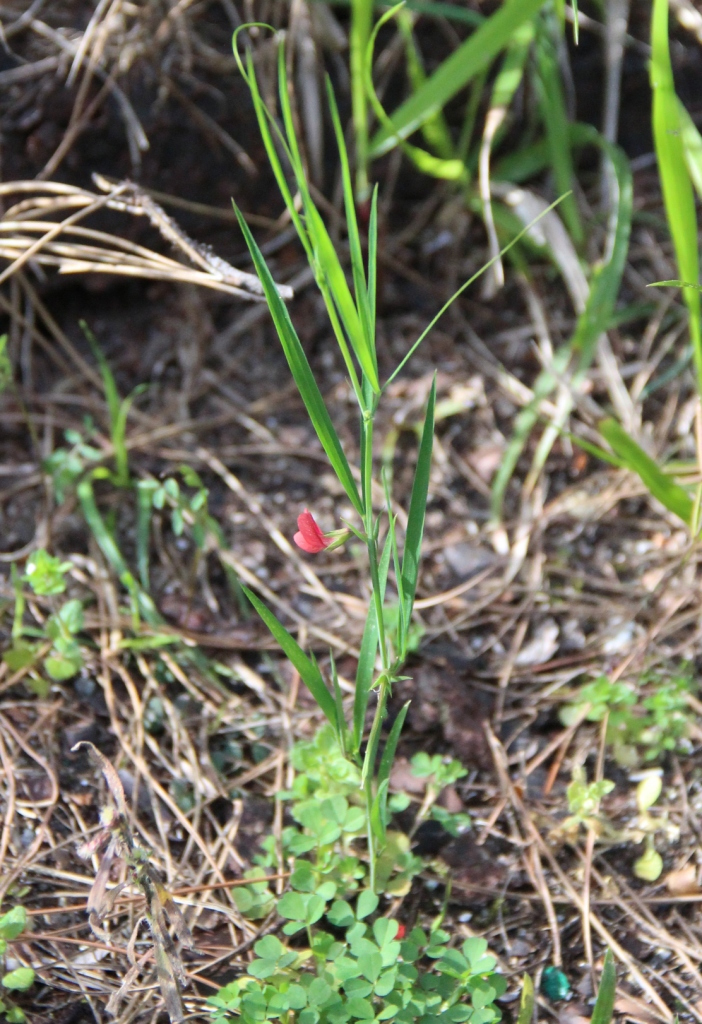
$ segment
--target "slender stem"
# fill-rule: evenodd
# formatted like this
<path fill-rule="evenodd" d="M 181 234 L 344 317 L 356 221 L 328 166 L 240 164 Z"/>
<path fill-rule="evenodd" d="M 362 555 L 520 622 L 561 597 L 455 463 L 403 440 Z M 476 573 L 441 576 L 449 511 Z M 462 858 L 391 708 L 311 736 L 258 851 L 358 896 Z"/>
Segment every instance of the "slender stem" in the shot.
<path fill-rule="evenodd" d="M 376 402 L 364 417 L 364 446 L 362 471 L 363 475 L 363 494 L 365 502 L 365 528 L 372 590 L 377 620 L 382 669 L 387 673 L 388 661 L 383 610 L 383 602 L 379 577 L 377 545 L 373 523 L 372 488 L 373 442 L 373 418 L 376 408 Z"/>
<path fill-rule="evenodd" d="M 383 599 L 380 580 L 377 545 L 373 521 L 372 482 L 373 456 L 373 419 L 377 406 L 376 399 L 369 410 L 364 414 L 363 440 L 362 491 L 364 502 L 364 522 L 374 605 L 376 614 L 382 669 L 379 684 L 377 703 L 362 769 L 361 784 L 365 791 L 369 861 L 369 879 L 371 890 L 375 891 L 377 849 L 371 818 L 373 798 L 372 779 L 379 741 L 381 725 L 384 718 L 389 684 L 389 664 L 383 612 Z"/>
<path fill-rule="evenodd" d="M 370 784 L 367 784 L 365 788 L 367 840 L 369 853 L 369 887 L 371 892 L 375 892 L 376 878 L 376 854 L 375 839 L 373 833 L 371 817 L 373 796 Z"/>

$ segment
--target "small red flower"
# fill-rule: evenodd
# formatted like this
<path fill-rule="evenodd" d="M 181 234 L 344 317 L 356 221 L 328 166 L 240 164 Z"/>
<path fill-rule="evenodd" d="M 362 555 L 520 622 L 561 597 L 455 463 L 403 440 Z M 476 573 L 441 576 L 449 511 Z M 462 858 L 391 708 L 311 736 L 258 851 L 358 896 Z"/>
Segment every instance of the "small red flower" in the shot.
<path fill-rule="evenodd" d="M 298 524 L 299 532 L 295 533 L 293 539 L 296 545 L 305 551 L 311 554 L 316 554 L 328 547 L 332 541 L 323 533 L 310 512 L 306 508 L 298 517 Z"/>
<path fill-rule="evenodd" d="M 403 923 L 399 923 L 397 932 L 396 939 L 401 940 L 405 938 L 406 932 L 406 927 Z"/>

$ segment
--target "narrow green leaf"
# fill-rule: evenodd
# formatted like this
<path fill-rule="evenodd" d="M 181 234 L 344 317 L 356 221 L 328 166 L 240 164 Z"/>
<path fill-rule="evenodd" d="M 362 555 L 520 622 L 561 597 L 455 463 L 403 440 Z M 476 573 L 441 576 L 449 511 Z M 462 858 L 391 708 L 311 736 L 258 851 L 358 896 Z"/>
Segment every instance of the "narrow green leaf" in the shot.
<path fill-rule="evenodd" d="M 368 303 L 372 333 L 375 337 L 376 305 L 377 252 L 377 234 L 378 230 L 377 215 L 378 186 L 376 185 L 372 192 L 368 234 Z"/>
<path fill-rule="evenodd" d="M 522 990 L 517 1024 L 533 1024 L 535 998 L 533 981 L 529 975 L 525 974 L 523 977 Z"/>
<path fill-rule="evenodd" d="M 343 709 L 343 698 L 340 685 L 335 661 L 332 653 L 330 650 L 330 669 L 332 681 L 335 706 L 335 712 L 337 727 L 337 738 L 343 755 L 346 756 L 347 732 Z"/>
<path fill-rule="evenodd" d="M 683 130 L 678 99 L 675 93 L 668 38 L 668 0 L 654 0 L 651 24 L 651 52 L 650 75 L 653 94 L 653 133 L 665 208 L 681 280 L 698 283 L 699 279 L 699 262 L 697 240 L 697 224 L 693 190 L 686 164 Z M 698 387 L 702 387 L 702 326 L 700 322 L 701 303 L 699 293 L 692 289 L 684 289 L 683 297 L 689 311 L 692 348 L 697 373 Z"/>
<path fill-rule="evenodd" d="M 350 58 L 352 113 L 356 152 L 356 193 L 359 201 L 365 201 L 369 190 L 368 173 L 368 122 L 367 99 L 363 83 L 362 68 L 365 53 L 372 26 L 373 6 L 372 0 L 351 0 Z"/>
<path fill-rule="evenodd" d="M 613 956 L 609 948 L 605 955 L 604 964 L 597 996 L 591 1019 L 591 1024 L 610 1024 L 613 1013 L 616 991 L 616 970 Z"/>
<path fill-rule="evenodd" d="M 289 186 L 288 181 L 279 157 L 278 148 L 285 154 L 291 167 L 295 164 L 288 145 L 273 116 L 268 110 L 260 94 L 254 68 L 253 57 L 250 49 L 246 54 L 246 70 L 243 64 L 238 49 L 237 37 L 241 29 L 237 29 L 233 37 L 233 49 L 240 71 L 250 90 L 258 123 L 265 149 L 278 186 L 289 214 L 305 250 L 309 261 L 313 261 L 311 245 L 303 222 Z M 257 27 L 273 29 L 261 22 Z M 271 128 L 275 131 L 277 146 L 273 138 Z"/>
<path fill-rule="evenodd" d="M 402 562 L 402 584 L 404 592 L 405 613 L 405 621 L 409 622 L 414 602 L 419 566 L 426 508 L 433 446 L 434 416 L 436 393 L 436 379 L 433 380 L 428 402 L 418 456 L 408 514 L 408 522 Z"/>
<path fill-rule="evenodd" d="M 611 163 L 617 188 L 617 196 L 611 216 L 615 219 L 614 231 L 610 231 L 611 242 L 610 247 L 603 260 L 594 272 L 585 309 L 578 320 L 571 344 L 574 350 L 580 353 L 580 367 L 582 371 L 589 366 L 595 354 L 595 347 L 600 336 L 610 325 L 627 260 L 633 212 L 633 181 L 628 159 L 620 147 L 612 144 L 597 132 L 597 141 Z"/>
<path fill-rule="evenodd" d="M 372 686 L 379 634 L 375 603 L 371 598 L 368 611 L 361 644 L 355 683 L 353 718 L 353 749 L 355 753 L 359 751 L 363 736 L 367 707 Z M 381 603 L 384 599 L 390 558 L 390 535 L 386 539 L 378 570 L 381 592 Z"/>
<path fill-rule="evenodd" d="M 427 78 L 421 54 L 414 37 L 414 17 L 406 6 L 397 15 L 398 28 L 404 39 L 408 76 L 414 93 L 425 84 Z M 428 146 L 438 157 L 447 160 L 454 156 L 454 146 L 450 131 L 443 112 L 439 112 L 426 120 L 422 126 L 422 134 Z"/>
<path fill-rule="evenodd" d="M 325 225 L 316 207 L 310 204 L 306 209 L 307 222 L 314 244 L 318 262 L 338 311 L 349 341 L 359 362 L 375 393 L 379 392 L 380 388 L 373 350 L 368 343 L 341 264 Z"/>
<path fill-rule="evenodd" d="M 354 194 L 348 157 L 343 131 L 331 83 L 327 78 L 327 91 L 341 164 L 345 211 L 349 242 L 350 254 L 357 310 L 364 337 L 364 346 L 371 353 L 377 381 L 377 361 L 375 351 L 375 342 L 369 304 L 360 235 L 357 220 Z"/>
<path fill-rule="evenodd" d="M 698 197 L 702 198 L 702 136 L 694 122 L 683 105 L 679 103 L 678 108 L 682 132 L 682 139 L 687 167 Z"/>
<path fill-rule="evenodd" d="M 369 41 L 364 68 L 364 79 L 369 101 L 380 123 L 389 134 L 394 144 L 399 145 L 403 152 L 422 173 L 443 180 L 468 182 L 469 175 L 463 156 L 449 157 L 436 156 L 420 147 L 410 144 L 395 132 L 393 122 L 385 110 L 378 96 L 373 83 L 372 68 L 375 43 L 379 32 L 385 23 L 395 15 L 403 4 L 399 4 L 389 10 L 378 20 Z"/>
<path fill-rule="evenodd" d="M 535 15 L 546 0 L 507 0 L 493 15 L 484 22 L 471 35 L 426 81 L 392 116 L 392 129 L 384 125 L 372 139 L 370 145 L 370 157 L 375 158 L 392 149 L 399 139 L 406 139 L 426 121 L 440 111 L 450 99 L 476 75 L 490 64 L 497 55 L 507 44 L 514 30 L 525 21 Z"/>
<path fill-rule="evenodd" d="M 120 397 L 112 371 L 96 337 L 85 321 L 81 320 L 80 325 L 97 362 L 102 379 L 109 414 L 111 435 L 113 434 L 119 413 L 120 403 Z"/>
<path fill-rule="evenodd" d="M 138 480 L 136 487 L 137 495 L 136 537 L 136 557 L 137 569 L 142 586 L 145 590 L 149 590 L 149 547 L 154 490 L 159 486 L 155 480 Z"/>
<path fill-rule="evenodd" d="M 598 424 L 599 431 L 615 453 L 629 469 L 638 475 L 651 495 L 688 525 L 691 520 L 693 509 L 693 502 L 688 493 L 683 487 L 673 482 L 624 430 L 614 418 L 607 418 Z"/>
<path fill-rule="evenodd" d="M 342 266 L 323 220 L 310 195 L 306 174 L 297 142 L 296 130 L 290 102 L 288 78 L 282 45 L 279 49 L 279 93 L 284 125 L 292 164 L 305 215 L 305 227 L 315 255 L 311 261 L 319 280 L 320 273 L 327 288 L 322 290 L 328 310 L 330 295 L 337 310 L 350 344 L 374 391 L 378 393 L 380 389 L 375 362 L 374 349 L 367 339 Z"/>
<path fill-rule="evenodd" d="M 389 779 L 398 743 L 405 720 L 411 701 L 408 700 L 403 706 L 394 721 L 384 749 L 379 768 L 378 775 L 378 782 L 379 784 Z"/>
<path fill-rule="evenodd" d="M 100 513 L 95 500 L 92 477 L 87 475 L 77 486 L 76 491 L 85 520 L 97 544 L 108 563 L 126 588 L 146 621 L 152 626 L 162 625 L 163 621 L 151 598 L 136 582 L 117 544 L 108 529 Z"/>
<path fill-rule="evenodd" d="M 584 237 L 581 219 L 575 198 L 571 191 L 574 179 L 574 172 L 569 141 L 568 125 L 569 119 L 567 115 L 561 75 L 554 43 L 549 32 L 548 20 L 541 20 L 536 45 L 539 84 L 539 102 L 558 194 L 570 192 L 562 205 L 562 214 L 574 243 L 580 246 Z"/>
<path fill-rule="evenodd" d="M 131 393 L 120 403 L 116 418 L 112 425 L 112 441 L 115 452 L 116 477 L 115 486 L 128 487 L 130 482 L 128 462 L 128 451 L 126 445 L 126 431 L 129 412 L 133 403 L 137 397 L 148 390 L 149 385 L 144 383 L 136 386 Z"/>
<path fill-rule="evenodd" d="M 379 785 L 371 806 L 370 819 L 371 829 L 373 834 L 380 844 L 384 843 L 386 835 L 385 808 L 386 808 L 389 782 L 387 778 Z"/>
<path fill-rule="evenodd" d="M 318 437 L 337 476 L 349 499 L 359 515 L 363 515 L 363 506 L 347 460 L 302 347 L 284 303 L 281 298 L 265 261 L 240 211 L 235 207 L 240 226 L 253 260 L 256 271 L 262 283 L 269 308 L 290 369 Z"/>
<path fill-rule="evenodd" d="M 684 289 L 695 289 L 698 291 L 702 291 L 702 286 L 694 283 L 680 280 L 662 280 L 664 281 L 651 282 L 645 287 L 676 287 Z"/>
<path fill-rule="evenodd" d="M 338 731 L 340 724 L 337 719 L 337 712 L 335 700 L 325 684 L 319 668 L 302 650 L 297 642 L 260 599 L 246 585 L 240 584 L 243 591 L 289 660 L 298 671 L 302 680 L 327 718 Z"/>

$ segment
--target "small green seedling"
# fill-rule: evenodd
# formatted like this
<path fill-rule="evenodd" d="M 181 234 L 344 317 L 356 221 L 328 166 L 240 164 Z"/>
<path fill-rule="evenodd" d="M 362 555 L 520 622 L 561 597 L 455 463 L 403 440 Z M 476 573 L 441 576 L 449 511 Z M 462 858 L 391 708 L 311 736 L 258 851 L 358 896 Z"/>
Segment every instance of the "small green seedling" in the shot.
<path fill-rule="evenodd" d="M 0 916 L 0 964 L 4 969 L 5 957 L 9 943 L 18 938 L 26 928 L 28 919 L 26 909 L 21 906 L 15 906 L 11 910 Z M 35 972 L 31 967 L 20 966 L 6 972 L 0 968 L 0 985 L 8 992 L 25 992 L 31 987 L 35 979 Z M 9 999 L 2 997 L 0 1001 L 0 1013 L 9 1024 L 23 1024 L 27 1019 L 23 1010 L 12 1003 Z"/>
<path fill-rule="evenodd" d="M 471 821 L 469 815 L 459 812 L 451 812 L 435 803 L 442 791 L 467 775 L 467 771 L 457 759 L 444 758 L 440 755 L 430 755 L 419 751 L 411 760 L 411 772 L 418 778 L 427 779 L 424 798 L 415 818 L 414 831 L 428 816 L 439 822 L 447 832 L 455 836 L 465 831 L 470 827 Z"/>
<path fill-rule="evenodd" d="M 3 661 L 12 673 L 25 671 L 28 687 L 40 697 L 48 693 L 49 684 L 47 680 L 62 681 L 73 678 L 85 664 L 78 637 L 84 626 L 82 601 L 74 598 L 57 605 L 54 599 L 66 591 L 66 575 L 72 568 L 72 563 L 53 556 L 43 549 L 39 549 L 29 557 L 23 577 L 14 572 L 15 588 L 15 611 L 11 645 L 3 655 Z M 40 628 L 24 624 L 25 599 L 22 588 L 22 583 L 27 583 L 35 595 L 49 598 L 55 609 Z M 38 669 L 39 664 L 43 667 L 44 675 Z"/>
<path fill-rule="evenodd" d="M 653 673 L 643 676 L 637 688 L 626 682 L 611 682 L 606 676 L 602 676 L 581 688 L 575 701 L 564 706 L 559 714 L 564 725 L 570 725 L 584 717 L 587 721 L 600 722 L 608 715 L 606 740 L 612 747 L 615 759 L 624 767 L 634 767 L 642 762 L 656 761 L 667 752 L 682 752 L 689 748 L 689 739 L 693 716 L 687 699 L 695 685 L 689 665 L 684 664 L 670 674 Z M 642 692 L 647 690 L 649 695 L 642 697 Z"/>
<path fill-rule="evenodd" d="M 600 801 L 616 787 L 613 781 L 605 779 L 588 782 L 585 770 L 582 766 L 575 766 L 572 773 L 572 780 L 566 791 L 569 814 L 558 829 L 570 837 L 574 838 L 581 826 L 593 831 L 598 837 L 605 831 L 607 824 L 599 812 Z"/>

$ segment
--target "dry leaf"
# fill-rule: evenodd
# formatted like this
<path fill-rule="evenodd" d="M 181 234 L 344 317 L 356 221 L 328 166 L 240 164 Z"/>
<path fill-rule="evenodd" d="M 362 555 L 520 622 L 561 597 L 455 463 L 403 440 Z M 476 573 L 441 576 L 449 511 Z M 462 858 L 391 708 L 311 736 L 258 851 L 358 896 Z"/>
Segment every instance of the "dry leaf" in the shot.
<path fill-rule="evenodd" d="M 105 756 L 90 741 L 81 741 L 71 748 L 72 753 L 84 747 L 87 748 L 91 759 L 101 770 L 114 801 L 119 814 L 127 819 L 127 809 L 123 786 L 115 768 Z"/>
<path fill-rule="evenodd" d="M 698 883 L 697 872 L 697 867 L 693 864 L 689 864 L 680 869 L 674 870 L 668 873 L 665 879 L 665 884 L 669 893 L 674 896 L 680 896 L 695 895 L 701 893 L 702 889 Z"/>

